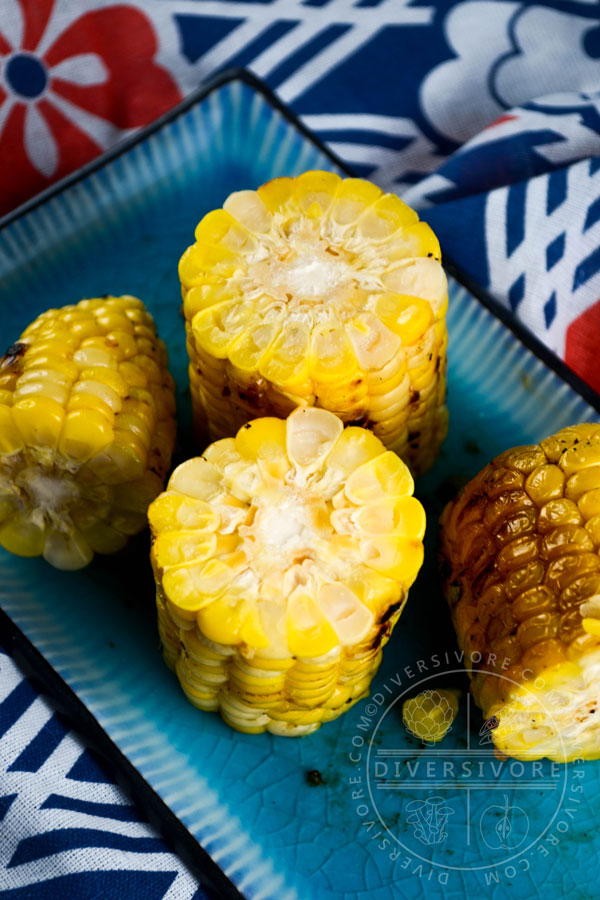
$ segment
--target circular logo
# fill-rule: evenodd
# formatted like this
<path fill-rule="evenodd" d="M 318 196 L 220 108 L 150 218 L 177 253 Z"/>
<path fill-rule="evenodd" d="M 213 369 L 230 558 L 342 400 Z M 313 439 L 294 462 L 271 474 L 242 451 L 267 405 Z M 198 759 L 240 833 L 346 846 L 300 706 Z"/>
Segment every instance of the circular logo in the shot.
<path fill-rule="evenodd" d="M 440 689 L 440 668 L 429 667 L 420 660 L 419 677 L 412 676 L 387 682 L 365 703 L 353 740 L 349 758 L 362 773 L 354 778 L 357 815 L 365 822 L 374 820 L 387 838 L 379 843 L 394 862 L 401 858 L 415 862 L 415 871 L 422 875 L 426 867 L 444 885 L 452 873 L 487 870 L 488 883 L 497 882 L 503 873 L 509 880 L 519 868 L 527 871 L 529 858 L 541 840 L 556 846 L 555 834 L 564 834 L 581 804 L 583 767 L 566 765 L 539 758 L 525 743 L 518 759 L 501 755 L 493 744 L 495 728 L 526 734 L 531 720 L 544 722 L 546 728 L 561 733 L 554 723 L 551 692 L 525 689 L 523 702 L 508 716 L 484 722 L 470 694 Z M 506 688 L 520 687 L 495 667 L 491 672 L 479 661 L 476 674 L 504 680 Z M 444 683 L 464 681 L 465 668 L 445 668 Z"/>

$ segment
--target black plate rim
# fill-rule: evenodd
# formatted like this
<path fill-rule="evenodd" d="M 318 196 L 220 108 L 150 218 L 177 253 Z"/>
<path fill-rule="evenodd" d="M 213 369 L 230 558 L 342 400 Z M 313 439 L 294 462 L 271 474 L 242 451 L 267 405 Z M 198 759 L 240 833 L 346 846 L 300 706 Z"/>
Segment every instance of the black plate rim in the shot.
<path fill-rule="evenodd" d="M 199 842 L 171 810 L 112 740 L 84 703 L 5 612 L 0 609 L 0 639 L 24 673 L 42 693 L 48 695 L 59 712 L 69 723 L 111 767 L 111 773 L 140 806 L 153 826 L 159 830 L 166 843 L 198 879 L 229 900 L 244 900 L 243 896 Z M 128 151 L 230 82 L 241 81 L 257 92 L 293 126 L 349 177 L 355 173 L 317 137 L 277 96 L 262 80 L 247 70 L 229 67 L 201 85 L 165 114 L 35 196 L 0 218 L 0 231 Z M 584 382 L 490 295 L 477 284 L 451 260 L 445 258 L 444 264 L 447 271 L 472 294 L 497 318 L 537 357 L 595 409 L 600 412 L 600 395 Z"/>

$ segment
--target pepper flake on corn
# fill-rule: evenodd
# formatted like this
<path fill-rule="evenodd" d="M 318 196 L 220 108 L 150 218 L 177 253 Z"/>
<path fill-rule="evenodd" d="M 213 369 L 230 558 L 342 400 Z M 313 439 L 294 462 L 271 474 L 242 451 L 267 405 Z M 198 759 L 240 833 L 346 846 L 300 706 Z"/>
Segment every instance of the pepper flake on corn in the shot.
<path fill-rule="evenodd" d="M 340 419 L 326 410 L 299 408 L 286 421 L 265 416 L 242 427 L 235 436 L 211 444 L 202 456 L 183 463 L 173 472 L 166 491 L 148 509 L 153 541 L 151 557 L 157 585 L 158 624 L 166 662 L 175 670 L 188 699 L 202 710 L 220 710 L 224 720 L 239 731 L 305 735 L 342 713 L 365 694 L 381 660 L 381 654 L 423 560 L 424 509 L 413 496 L 413 481 L 407 466 L 366 428 L 344 427 Z"/>
<path fill-rule="evenodd" d="M 509 756 L 525 759 L 547 757 L 556 761 L 600 758 L 600 424 L 585 424 L 566 428 L 538 444 L 508 450 L 483 469 L 446 508 L 441 519 L 444 585 L 459 643 L 467 658 L 481 661 L 481 671 L 472 673 L 472 691 L 488 722 L 494 723 L 489 732 L 497 749 Z"/>
<path fill-rule="evenodd" d="M 368 426 L 389 448 L 397 452 L 416 473 L 430 467 L 447 432 L 446 389 L 446 330 L 447 288 L 438 241 L 428 225 L 400 199 L 361 179 L 343 179 L 330 172 L 310 171 L 296 178 L 278 178 L 253 191 L 231 193 L 222 208 L 206 214 L 195 230 L 196 243 L 183 254 L 179 266 L 186 322 L 193 410 L 199 437 L 207 433 L 213 439 L 232 435 L 246 421 L 261 414 L 285 417 L 297 406 L 318 406 L 332 411 L 346 423 Z"/>
<path fill-rule="evenodd" d="M 167 369 L 167 352 L 143 303 L 134 297 L 105 297 L 46 311 L 34 321 L 0 359 L 0 545 L 19 556 L 44 556 L 49 563 L 61 569 L 77 569 L 89 563 L 95 552 L 111 553 L 120 549 L 131 536 L 145 527 L 148 503 L 162 490 L 175 438 L 174 383 Z"/>

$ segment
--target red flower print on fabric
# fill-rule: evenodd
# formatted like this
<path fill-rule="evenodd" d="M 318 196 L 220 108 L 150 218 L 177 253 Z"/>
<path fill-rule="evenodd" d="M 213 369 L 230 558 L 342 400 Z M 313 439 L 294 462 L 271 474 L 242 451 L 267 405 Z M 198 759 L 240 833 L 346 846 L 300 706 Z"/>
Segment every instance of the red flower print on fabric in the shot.
<path fill-rule="evenodd" d="M 154 61 L 159 45 L 152 24 L 140 10 L 126 5 L 115 5 L 82 14 L 57 33 L 52 26 L 54 0 L 11 3 L 10 15 L 0 17 L 0 213 L 6 212 L 58 179 L 91 159 L 130 130 L 146 124 L 169 109 L 181 99 L 181 93 L 171 75 Z"/>

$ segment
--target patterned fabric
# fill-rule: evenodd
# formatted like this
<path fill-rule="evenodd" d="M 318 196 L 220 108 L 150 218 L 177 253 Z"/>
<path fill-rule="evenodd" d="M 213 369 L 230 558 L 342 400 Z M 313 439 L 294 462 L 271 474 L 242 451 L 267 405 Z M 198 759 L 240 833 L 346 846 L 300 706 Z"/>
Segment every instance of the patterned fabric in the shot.
<path fill-rule="evenodd" d="M 9 656 L 0 651 L 0 759 L 4 768 L 0 779 L 0 892 L 3 900 L 85 900 L 95 898 L 106 900 L 209 900 L 212 895 L 195 880 L 112 781 L 100 764 L 24 677 Z"/>
<path fill-rule="evenodd" d="M 550 0 L 538 4 L 484 0 L 238 0 L 150 0 L 117 4 L 99 0 L 1 0 L 0 58 L 3 74 L 0 102 L 0 212 L 8 210 L 172 106 L 178 99 L 224 66 L 246 66 L 266 80 L 315 132 L 359 174 L 367 175 L 421 209 L 438 232 L 445 252 L 597 390 L 600 376 L 594 353 L 600 315 L 600 266 L 596 230 L 600 201 L 594 159 L 600 152 L 600 9 L 594 0 Z"/>
<path fill-rule="evenodd" d="M 11 208 L 172 106 L 178 99 L 224 66 L 246 66 L 265 79 L 324 141 L 358 172 L 397 192 L 419 208 L 437 230 L 446 253 L 594 387 L 600 390 L 600 369 L 595 363 L 595 344 L 599 334 L 600 262 L 596 230 L 600 205 L 595 158 L 600 155 L 600 9 L 595 0 L 549 0 L 533 3 L 492 0 L 143 0 L 117 4 L 99 0 L 0 0 L 0 66 L 0 212 Z"/>
<path fill-rule="evenodd" d="M 535 3 L 504 0 L 131 0 L 0 0 L 0 214 L 9 210 L 162 113 L 207 78 L 226 66 L 246 66 L 266 80 L 305 122 L 357 172 L 406 197 L 438 231 L 444 252 L 599 391 L 600 369 L 596 361 L 600 328 L 600 9 L 596 0 L 547 0 Z M 0 672 L 0 821 L 0 882 L 7 898 L 92 897 L 189 898 L 205 895 L 83 747 L 4 655 Z"/>

